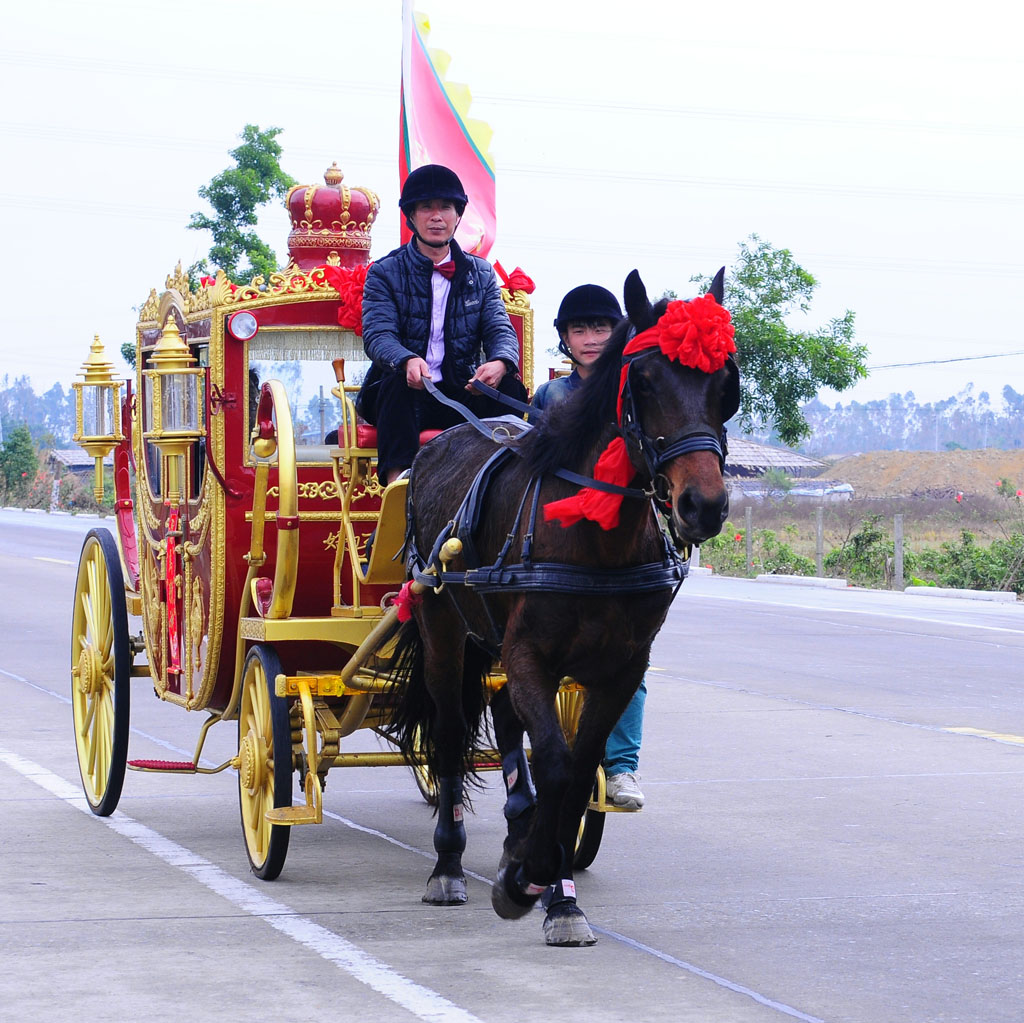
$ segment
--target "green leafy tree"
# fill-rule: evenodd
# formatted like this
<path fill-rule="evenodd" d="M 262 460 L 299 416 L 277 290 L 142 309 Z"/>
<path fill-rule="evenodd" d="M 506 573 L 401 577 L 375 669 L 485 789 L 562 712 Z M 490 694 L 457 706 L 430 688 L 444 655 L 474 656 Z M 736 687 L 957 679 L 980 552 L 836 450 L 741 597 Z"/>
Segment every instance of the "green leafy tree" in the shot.
<path fill-rule="evenodd" d="M 38 467 L 38 460 L 28 426 L 22 423 L 7 435 L 0 456 L 0 471 L 6 492 L 19 497 L 23 497 L 34 480 Z"/>
<path fill-rule="evenodd" d="M 726 281 L 725 304 L 732 314 L 741 373 L 741 404 L 738 423 L 748 432 L 758 424 L 767 424 L 784 443 L 793 445 L 810 434 L 811 429 L 800 408 L 826 386 L 841 392 L 866 376 L 867 347 L 854 343 L 854 312 L 848 311 L 818 330 L 804 331 L 794 329 L 785 321 L 795 313 L 807 313 L 818 281 L 798 264 L 789 250 L 777 249 L 754 234 L 739 246 L 739 257 Z M 711 279 L 695 277 L 706 288 Z"/>
<path fill-rule="evenodd" d="M 134 341 L 122 343 L 120 353 L 125 362 L 134 370 L 136 367 L 136 345 Z"/>
<path fill-rule="evenodd" d="M 192 213 L 189 229 L 211 231 L 214 243 L 210 250 L 210 261 L 236 282 L 245 282 L 257 275 L 266 277 L 278 269 L 275 253 L 252 229 L 257 223 L 257 209 L 275 198 L 283 199 L 296 181 L 281 170 L 279 162 L 282 150 L 276 139 L 282 129 L 274 127 L 262 131 L 257 125 L 246 125 L 241 135 L 242 144 L 230 152 L 236 165 L 225 170 L 199 189 L 199 196 L 208 202 L 214 211 L 213 217 L 201 212 Z M 190 268 L 190 278 L 208 269 L 207 260 L 202 260 Z"/>

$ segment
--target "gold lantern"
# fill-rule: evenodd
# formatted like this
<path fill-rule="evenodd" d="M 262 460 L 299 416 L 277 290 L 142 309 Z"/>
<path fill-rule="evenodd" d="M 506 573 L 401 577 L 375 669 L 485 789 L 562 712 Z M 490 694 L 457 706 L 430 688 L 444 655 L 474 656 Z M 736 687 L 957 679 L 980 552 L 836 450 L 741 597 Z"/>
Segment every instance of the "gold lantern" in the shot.
<path fill-rule="evenodd" d="M 152 420 L 149 430 L 142 435 L 160 450 L 164 494 L 167 501 L 173 506 L 189 496 L 181 490 L 188 478 L 184 468 L 184 460 L 198 440 L 206 434 L 201 424 L 202 393 L 201 386 L 204 370 L 198 367 L 173 318 L 169 317 L 149 360 L 149 368 L 143 371 L 149 382 L 152 406 Z"/>
<path fill-rule="evenodd" d="M 113 364 L 105 359 L 103 346 L 96 334 L 90 348 L 90 353 L 80 372 L 85 380 L 72 382 L 75 395 L 76 431 L 72 439 L 95 459 L 94 478 L 94 494 L 98 503 L 103 498 L 103 460 L 124 438 L 121 429 L 119 390 L 122 382 L 113 378 Z"/>

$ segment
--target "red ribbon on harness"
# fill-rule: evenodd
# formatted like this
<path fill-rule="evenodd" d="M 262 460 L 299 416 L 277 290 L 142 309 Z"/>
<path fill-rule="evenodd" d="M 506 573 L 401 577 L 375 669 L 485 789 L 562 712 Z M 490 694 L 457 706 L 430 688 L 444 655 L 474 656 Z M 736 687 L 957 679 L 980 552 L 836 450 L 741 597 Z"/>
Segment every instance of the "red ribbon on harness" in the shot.
<path fill-rule="evenodd" d="M 396 609 L 398 621 L 404 623 L 411 619 L 413 609 L 421 605 L 423 600 L 423 594 L 414 592 L 411 587 L 412 579 L 405 582 L 398 594 L 394 598 L 393 605 Z"/>
<path fill-rule="evenodd" d="M 502 282 L 502 286 L 510 291 L 522 291 L 530 295 L 535 289 L 535 282 L 517 266 L 510 275 L 506 273 L 500 262 L 495 261 L 493 265 Z"/>
<path fill-rule="evenodd" d="M 636 335 L 624 348 L 624 357 L 656 345 L 667 358 L 706 373 L 715 373 L 724 366 L 730 354 L 736 351 L 734 331 L 729 312 L 709 293 L 687 302 L 679 300 L 672 301 L 654 326 Z M 584 519 L 596 522 L 606 531 L 618 526 L 623 495 L 604 492 L 591 488 L 581 488 L 574 496 L 544 504 L 545 521 L 558 520 L 564 529 Z M 598 459 L 594 471 L 595 479 L 626 487 L 636 474 L 622 436 L 613 439 Z M 628 360 L 621 370 L 617 407 L 618 422 L 621 422 L 623 393 L 629 369 Z"/>

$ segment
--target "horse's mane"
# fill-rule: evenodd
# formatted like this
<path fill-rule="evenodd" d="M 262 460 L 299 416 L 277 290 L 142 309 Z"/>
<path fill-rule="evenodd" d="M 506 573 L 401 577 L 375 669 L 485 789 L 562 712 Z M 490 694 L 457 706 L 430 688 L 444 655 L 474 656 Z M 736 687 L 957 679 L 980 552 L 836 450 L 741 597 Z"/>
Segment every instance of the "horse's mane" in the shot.
<path fill-rule="evenodd" d="M 615 327 L 601 356 L 594 365 L 591 373 L 565 401 L 545 409 L 537 425 L 524 436 L 521 442 L 521 449 L 532 472 L 540 474 L 559 468 L 577 469 L 607 430 L 616 425 L 616 411 L 623 350 L 631 336 L 631 322 L 624 317 Z M 652 310 L 652 323 L 660 316 L 668 300 L 662 300 Z"/>

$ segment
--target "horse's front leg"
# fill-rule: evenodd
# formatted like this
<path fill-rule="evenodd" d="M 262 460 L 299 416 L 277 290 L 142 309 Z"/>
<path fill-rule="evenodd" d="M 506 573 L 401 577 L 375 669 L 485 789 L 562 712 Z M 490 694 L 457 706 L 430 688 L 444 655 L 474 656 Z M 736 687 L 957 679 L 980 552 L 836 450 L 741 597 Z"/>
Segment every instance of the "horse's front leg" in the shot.
<path fill-rule="evenodd" d="M 524 840 L 515 843 L 515 848 L 506 847 L 492 893 L 492 905 L 500 917 L 511 919 L 522 917 L 558 877 L 561 869 L 562 855 L 557 836 L 559 808 L 571 774 L 571 756 L 554 708 L 555 681 L 549 679 L 533 649 L 523 640 L 510 643 L 506 637 L 506 649 L 510 650 L 506 662 L 509 678 L 508 689 L 514 714 L 526 726 L 532 745 L 532 770 L 536 785 L 536 805 Z"/>
<path fill-rule="evenodd" d="M 524 725 L 514 711 L 507 684 L 501 688 L 493 698 L 490 705 L 496 743 L 501 759 L 503 778 L 506 790 L 506 800 L 503 811 L 507 824 L 507 834 L 503 844 L 503 851 L 499 869 L 505 867 L 511 858 L 519 852 L 532 822 L 536 801 L 532 778 L 523 743 Z"/>
<path fill-rule="evenodd" d="M 631 692 L 628 686 L 608 693 L 588 691 L 572 752 L 572 774 L 564 794 L 558 828 L 559 843 L 563 851 L 562 872 L 545 899 L 546 911 L 544 931 L 547 944 L 559 946 L 591 945 L 597 941 L 583 912 L 578 906 L 572 865 L 580 822 L 590 800 L 598 767 L 603 757 L 608 736 L 628 702 Z"/>

